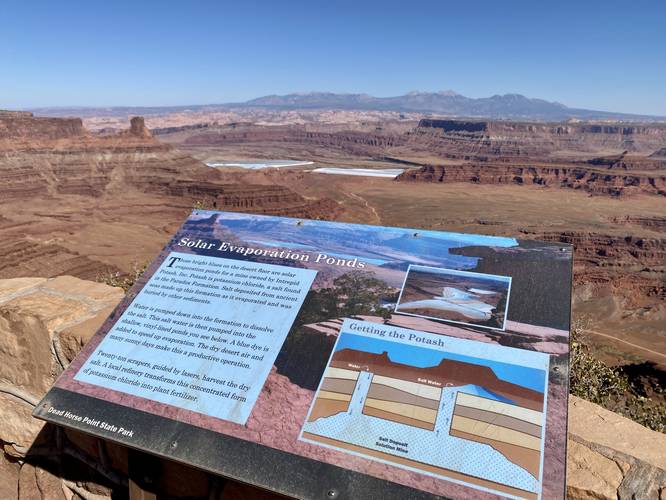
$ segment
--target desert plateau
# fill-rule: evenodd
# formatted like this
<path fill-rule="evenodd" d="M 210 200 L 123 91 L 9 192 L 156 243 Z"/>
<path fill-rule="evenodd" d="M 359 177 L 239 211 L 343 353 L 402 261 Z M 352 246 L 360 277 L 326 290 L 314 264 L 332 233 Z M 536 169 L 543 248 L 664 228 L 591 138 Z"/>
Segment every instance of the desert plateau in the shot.
<path fill-rule="evenodd" d="M 191 125 L 153 130 L 156 138 L 207 164 L 220 159 L 249 160 L 281 158 L 315 162 L 301 167 L 249 171 L 239 168 L 223 168 L 222 173 L 227 182 L 284 187 L 306 199 L 334 205 L 336 220 L 478 233 L 573 243 L 575 250 L 573 317 L 593 339 L 599 356 L 614 363 L 651 362 L 664 367 L 666 306 L 665 272 L 666 252 L 666 160 L 662 150 L 666 137 L 666 125 L 659 123 L 583 123 L 575 121 L 555 123 L 449 119 L 389 119 L 373 121 L 360 111 L 356 122 L 267 125 L 244 123 Z M 317 172 L 320 168 L 348 169 L 355 175 L 359 169 L 399 171 L 395 177 L 328 175 Z M 202 197 L 202 202 L 219 204 L 220 200 Z"/>
<path fill-rule="evenodd" d="M 91 280 L 108 273 L 128 273 L 150 261 L 194 205 L 219 209 L 517 237 L 571 243 L 575 249 L 573 318 L 593 340 L 597 354 L 609 363 L 648 363 L 666 366 L 664 327 L 666 320 L 666 124 L 656 123 L 554 123 L 424 118 L 420 120 L 345 110 L 345 120 L 329 124 L 330 111 L 310 112 L 311 124 L 282 124 L 285 111 L 273 111 L 278 125 L 247 121 L 222 123 L 216 113 L 209 122 L 200 112 L 177 116 L 186 125 L 149 130 L 138 116 L 123 130 L 88 130 L 79 118 L 38 117 L 24 112 L 0 112 L 0 165 L 2 172 L 0 234 L 0 277 L 71 275 Z M 270 162 L 287 158 L 297 165 L 271 168 Z M 242 163 L 267 163 L 267 168 L 243 169 Z M 393 173 L 387 176 L 362 175 L 388 169 Z M 218 162 L 239 165 L 210 167 Z M 317 170 L 335 168 L 335 175 Z"/>
<path fill-rule="evenodd" d="M 574 244 L 573 321 L 578 341 L 583 342 L 593 359 L 631 375 L 631 382 L 649 398 L 648 410 L 663 408 L 666 335 L 666 124 L 658 122 L 585 121 L 571 120 L 557 122 L 433 116 L 415 112 L 347 110 L 303 110 L 240 108 L 223 112 L 164 110 L 146 121 L 142 116 L 105 115 L 105 110 L 86 110 L 85 117 L 41 116 L 28 112 L 0 110 L 0 280 L 5 280 L 11 305 L 12 297 L 72 294 L 69 280 L 101 281 L 114 284 L 132 281 L 164 246 L 194 207 L 262 214 L 475 233 Z M 43 380 L 50 381 L 85 342 L 79 326 L 53 339 L 54 362 L 46 351 L 39 353 Z M 89 285 L 83 294 L 68 296 L 68 303 L 79 301 L 92 311 L 83 317 L 99 325 L 118 296 L 107 297 Z M 2 438 L 11 461 L 26 454 L 27 437 Z M 663 474 L 658 466 L 642 470 L 638 483 L 657 491 L 652 474 Z M 62 311 L 43 319 L 45 325 L 71 325 L 72 317 L 61 318 Z M 598 490 L 598 486 L 569 486 L 569 494 Z M 292 387 L 286 378 L 274 372 L 269 383 Z M 589 450 L 583 437 L 572 466 Z M 7 305 L 6 316 L 16 323 L 17 310 Z M 91 481 L 114 484 L 116 475 Z M 474 294 L 492 293 L 470 283 Z M 64 483 L 85 496 L 87 489 Z M 28 385 L 28 394 L 45 390 Z M 25 394 L 12 390 L 10 399 Z"/>

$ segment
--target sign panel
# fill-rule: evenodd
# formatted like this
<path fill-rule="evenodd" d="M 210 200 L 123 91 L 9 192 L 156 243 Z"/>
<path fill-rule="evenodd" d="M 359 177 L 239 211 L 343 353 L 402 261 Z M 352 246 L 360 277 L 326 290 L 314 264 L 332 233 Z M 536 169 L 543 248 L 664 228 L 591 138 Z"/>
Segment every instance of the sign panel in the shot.
<path fill-rule="evenodd" d="M 301 434 L 301 439 L 435 477 L 465 480 L 486 488 L 491 481 L 496 490 L 515 495 L 528 491 L 538 494 L 542 464 L 547 379 L 549 360 L 548 354 L 453 338 L 386 325 L 354 320 L 345 320 Z"/>
<path fill-rule="evenodd" d="M 308 269 L 288 268 L 267 264 L 171 252 L 79 370 L 74 380 L 244 425 L 317 272 Z M 280 293 L 271 292 L 279 287 Z"/>
<path fill-rule="evenodd" d="M 37 417 L 284 494 L 304 498 L 360 498 L 497 497 L 538 499 L 564 496 L 572 248 L 558 244 L 520 241 L 510 238 L 392 228 L 196 210 L 35 409 Z"/>

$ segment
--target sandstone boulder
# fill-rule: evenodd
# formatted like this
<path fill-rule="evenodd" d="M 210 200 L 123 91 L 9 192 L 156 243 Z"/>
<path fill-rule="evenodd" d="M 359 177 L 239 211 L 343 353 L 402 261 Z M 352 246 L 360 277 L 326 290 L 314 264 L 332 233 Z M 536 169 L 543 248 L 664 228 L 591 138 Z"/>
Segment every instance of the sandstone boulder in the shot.
<path fill-rule="evenodd" d="M 584 445 L 570 440 L 568 446 L 568 492 L 571 498 L 590 499 L 617 499 L 617 493 L 624 476 L 623 471 L 619 464 L 599 453 L 593 451 Z"/>
<path fill-rule="evenodd" d="M 0 498 L 5 499 L 13 499 L 17 497 L 18 493 L 18 484 L 20 467 L 18 463 L 12 461 L 8 458 L 0 451 Z"/>
<path fill-rule="evenodd" d="M 65 494 L 61 480 L 50 472 L 42 468 L 33 466 L 26 463 L 21 467 L 18 484 L 18 500 L 70 500 Z"/>
<path fill-rule="evenodd" d="M 105 285 L 64 276 L 56 278 L 21 278 L 0 280 L 0 420 L 3 424 L 0 428 L 0 441 L 10 444 L 17 450 L 27 450 L 43 425 L 31 417 L 32 408 L 50 387 L 64 367 L 100 325 L 123 296 L 123 290 Z"/>

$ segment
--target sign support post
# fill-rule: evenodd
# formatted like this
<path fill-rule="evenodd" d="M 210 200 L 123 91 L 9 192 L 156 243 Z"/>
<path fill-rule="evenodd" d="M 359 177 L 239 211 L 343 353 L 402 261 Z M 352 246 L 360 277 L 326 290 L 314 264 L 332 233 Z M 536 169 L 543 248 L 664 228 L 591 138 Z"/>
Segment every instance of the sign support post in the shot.
<path fill-rule="evenodd" d="M 130 500 L 157 500 L 157 486 L 161 468 L 159 458 L 133 449 L 129 449 L 128 454 L 129 496 Z"/>

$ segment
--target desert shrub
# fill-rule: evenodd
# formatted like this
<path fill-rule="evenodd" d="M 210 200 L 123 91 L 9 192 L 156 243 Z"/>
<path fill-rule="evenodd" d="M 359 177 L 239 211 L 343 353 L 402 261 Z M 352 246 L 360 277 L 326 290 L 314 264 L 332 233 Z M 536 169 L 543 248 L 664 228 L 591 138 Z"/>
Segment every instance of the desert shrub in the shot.
<path fill-rule="evenodd" d="M 625 416 L 648 428 L 662 433 L 666 432 L 666 405 L 663 401 L 663 391 L 662 394 L 662 402 L 656 402 L 654 398 L 648 398 L 641 396 L 635 396 L 625 403 L 620 405 L 615 409 L 612 405 L 609 409 Z"/>
<path fill-rule="evenodd" d="M 580 325 L 575 325 L 572 331 L 570 375 L 570 393 L 627 417 L 642 425 L 659 432 L 666 432 L 666 393 L 659 377 L 649 377 L 649 391 L 646 391 L 644 380 L 646 372 L 650 373 L 650 366 L 646 363 L 621 367 L 612 367 L 595 357 L 588 346 L 579 336 Z M 656 369 L 651 370 L 655 372 L 660 372 Z"/>
<path fill-rule="evenodd" d="M 217 205 L 216 201 L 207 199 L 198 199 L 200 200 L 195 200 L 192 206 L 192 210 L 215 210 Z"/>
<path fill-rule="evenodd" d="M 96 281 L 115 287 L 120 287 L 126 292 L 130 289 L 146 270 L 147 264 L 140 265 L 135 263 L 132 269 L 129 273 L 112 272 L 108 271 L 97 276 Z"/>
<path fill-rule="evenodd" d="M 310 291 L 306 297 L 295 322 L 298 325 L 326 321 L 332 319 L 366 314 L 382 316 L 383 317 L 387 314 L 381 303 L 381 298 L 391 295 L 391 290 L 384 282 L 373 277 L 371 272 L 354 271 L 335 278 L 331 287 Z"/>
<path fill-rule="evenodd" d="M 573 328 L 572 333 L 570 371 L 570 393 L 594 403 L 604 406 L 612 399 L 623 395 L 628 389 L 628 384 L 625 378 L 620 375 L 618 371 L 610 367 L 602 361 L 597 359 L 591 354 L 589 346 L 581 341 L 578 334 L 578 328 Z"/>

